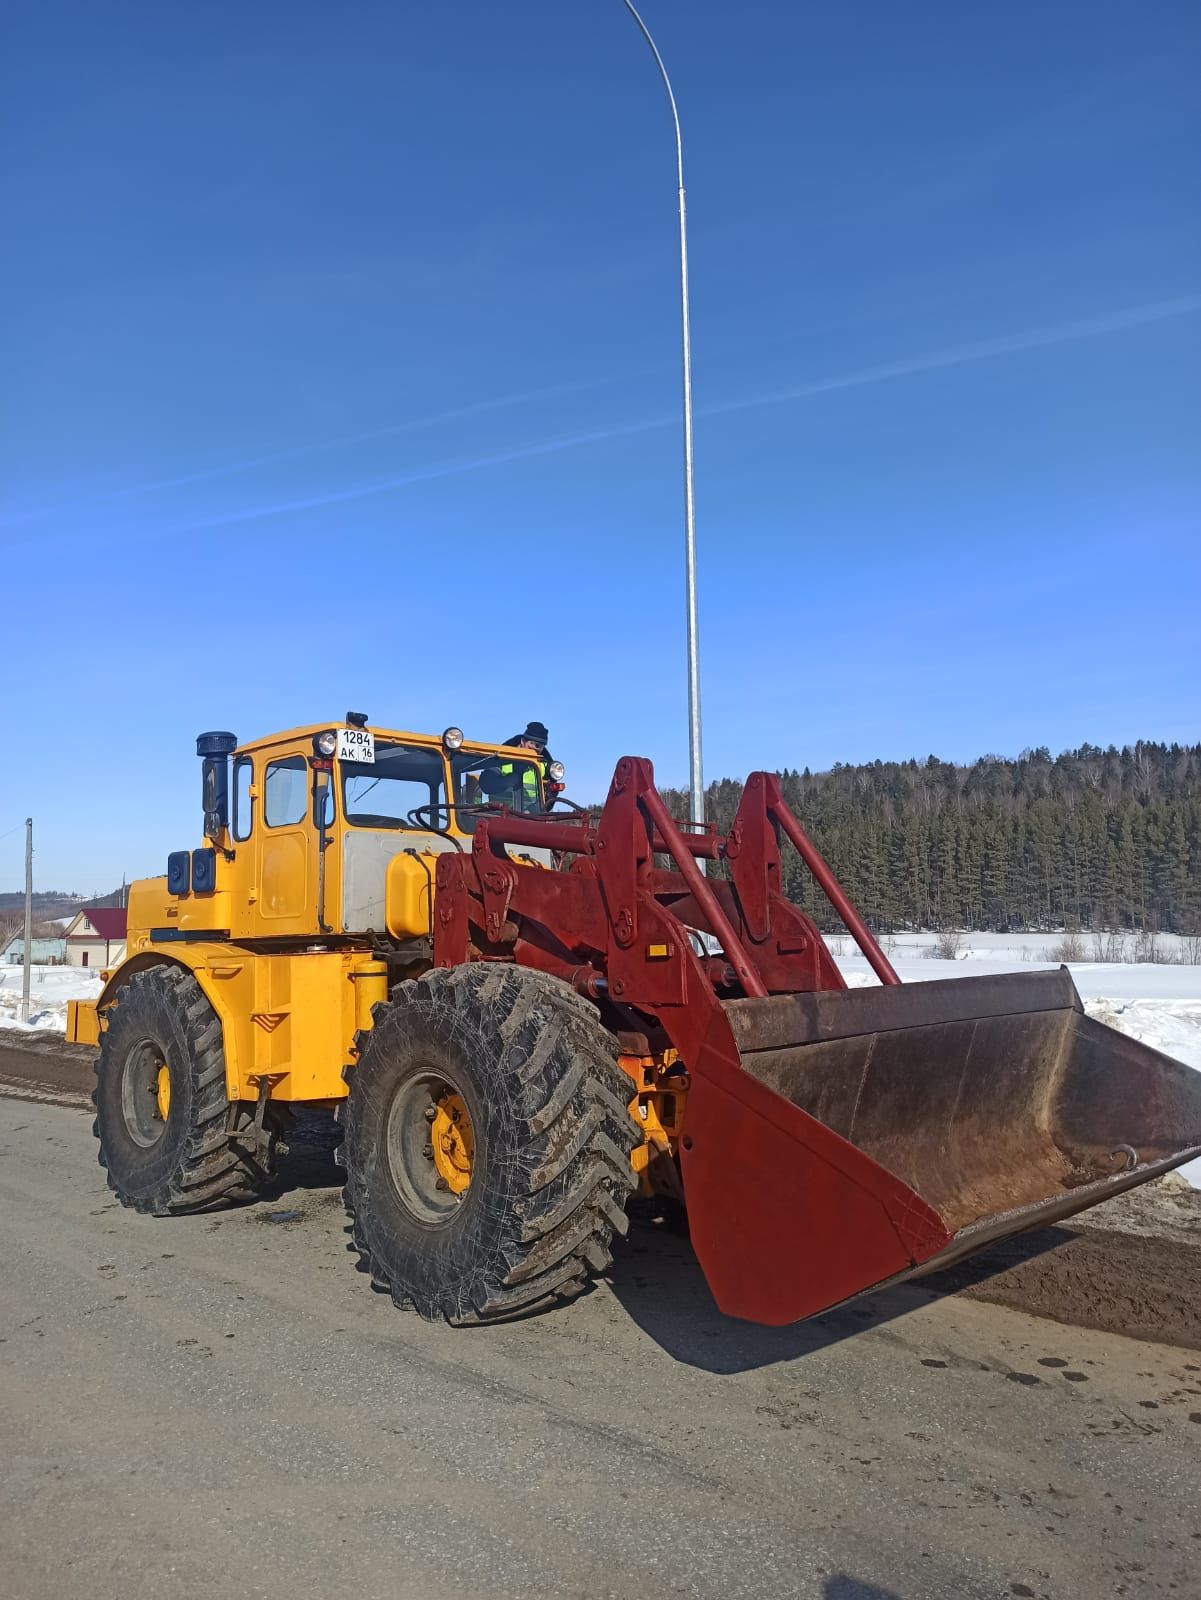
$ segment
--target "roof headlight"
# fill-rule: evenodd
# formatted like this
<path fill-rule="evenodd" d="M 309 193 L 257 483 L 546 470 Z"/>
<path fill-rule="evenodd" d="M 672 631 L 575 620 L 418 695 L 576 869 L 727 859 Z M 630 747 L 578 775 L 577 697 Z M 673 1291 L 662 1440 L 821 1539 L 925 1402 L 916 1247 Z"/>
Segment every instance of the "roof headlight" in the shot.
<path fill-rule="evenodd" d="M 553 782 L 560 783 L 565 779 L 565 767 L 562 761 L 556 760 L 552 760 L 548 765 L 546 769 L 546 775 Z"/>
<path fill-rule="evenodd" d="M 318 755 L 325 757 L 333 757 L 337 748 L 337 733 L 333 730 L 327 730 L 317 735 L 313 744 Z"/>
<path fill-rule="evenodd" d="M 451 725 L 444 730 L 442 737 L 443 746 L 449 752 L 459 751 L 464 742 L 464 733 L 459 727 Z"/>

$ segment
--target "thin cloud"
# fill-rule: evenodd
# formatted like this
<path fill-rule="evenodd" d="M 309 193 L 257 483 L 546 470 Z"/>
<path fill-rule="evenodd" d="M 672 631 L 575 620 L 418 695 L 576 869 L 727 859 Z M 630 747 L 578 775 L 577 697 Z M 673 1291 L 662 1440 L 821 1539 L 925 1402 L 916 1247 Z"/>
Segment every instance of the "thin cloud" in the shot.
<path fill-rule="evenodd" d="M 672 415 L 577 434 L 467 460 L 452 461 L 402 475 L 392 476 L 315 495 L 217 514 L 184 524 L 175 532 L 188 532 L 248 522 L 353 501 L 431 481 L 464 475 L 488 468 L 549 455 L 591 444 L 645 432 L 678 422 L 678 416 Z"/>
<path fill-rule="evenodd" d="M 701 408 L 697 415 L 718 416 L 755 408 L 786 404 L 832 392 L 862 387 L 1029 350 L 1113 335 L 1131 329 L 1192 314 L 1201 310 L 1201 296 L 1186 296 L 976 342 L 848 374 Z M 188 524 L 185 531 L 248 521 L 365 498 L 425 482 L 454 477 L 622 437 L 642 434 L 679 423 L 677 413 L 569 436 L 474 459 L 440 464 L 428 469 L 335 490 L 322 495 L 240 510 Z"/>
<path fill-rule="evenodd" d="M 905 360 L 869 368 L 853 373 L 705 407 L 703 415 L 721 415 L 753 408 L 783 404 L 841 390 L 862 387 L 1029 350 L 1111 335 L 1134 328 L 1197 313 L 1201 308 L 1201 296 L 1186 296 L 1168 300 L 964 345 Z"/>
<path fill-rule="evenodd" d="M 975 342 L 834 377 L 707 406 L 697 411 L 699 416 L 714 417 L 757 408 L 788 404 L 838 391 L 862 387 L 1031 350 L 1107 336 L 1201 312 L 1201 295 L 1185 296 Z M 177 534 L 247 523 L 359 500 L 425 483 L 467 475 L 489 468 L 538 458 L 620 438 L 636 436 L 679 424 L 679 412 L 592 430 L 482 456 L 445 462 L 412 472 L 383 477 L 318 494 L 235 509 L 177 525 L 166 533 Z M 505 402 L 494 400 L 463 409 L 458 414 L 493 408 Z M 397 424 L 396 432 L 424 424 Z"/>
<path fill-rule="evenodd" d="M 132 485 L 50 506 L 38 507 L 0 519 L 0 527 L 15 526 L 66 511 L 97 507 L 162 490 L 168 490 L 231 476 L 266 466 L 395 436 L 494 411 L 512 408 L 541 400 L 559 398 L 617 382 L 631 374 L 559 384 L 474 402 L 444 411 L 310 443 L 261 454 L 214 467 Z"/>

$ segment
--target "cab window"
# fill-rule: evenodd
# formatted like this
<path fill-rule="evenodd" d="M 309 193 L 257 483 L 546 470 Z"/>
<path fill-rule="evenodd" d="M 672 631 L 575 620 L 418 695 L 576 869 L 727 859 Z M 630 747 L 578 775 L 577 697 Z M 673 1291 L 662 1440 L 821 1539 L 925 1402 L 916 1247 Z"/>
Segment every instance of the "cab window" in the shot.
<path fill-rule="evenodd" d="M 376 740 L 374 763 L 339 761 L 344 819 L 351 826 L 375 828 L 445 828 L 447 824 L 444 759 L 440 749 Z"/>
<path fill-rule="evenodd" d="M 234 764 L 232 836 L 235 842 L 243 842 L 250 838 L 253 822 L 253 800 L 250 792 L 253 781 L 253 765 L 250 757 L 238 757 Z"/>
<path fill-rule="evenodd" d="M 541 763 L 526 757 L 515 748 L 512 756 L 472 754 L 461 750 L 452 757 L 452 763 L 458 822 L 463 831 L 471 832 L 483 808 L 502 805 L 515 812 L 541 814 L 544 808 L 541 782 L 542 774 Z"/>
<path fill-rule="evenodd" d="M 268 827 L 293 825 L 304 820 L 307 807 L 308 779 L 308 764 L 304 756 L 292 756 L 269 762 L 266 768 L 264 791 L 264 819 Z"/>

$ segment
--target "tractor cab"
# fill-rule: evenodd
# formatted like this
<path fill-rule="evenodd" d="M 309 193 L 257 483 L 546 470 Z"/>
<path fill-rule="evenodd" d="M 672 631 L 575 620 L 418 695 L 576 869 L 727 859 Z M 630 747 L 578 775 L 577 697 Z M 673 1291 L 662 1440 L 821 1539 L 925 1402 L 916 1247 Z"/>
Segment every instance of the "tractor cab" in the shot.
<path fill-rule="evenodd" d="M 499 814 L 541 815 L 553 801 L 563 769 L 550 776 L 533 754 L 504 745 L 468 744 L 457 727 L 433 736 L 369 727 L 361 714 L 350 713 L 344 724 L 305 727 L 239 744 L 232 734 L 208 733 L 196 740 L 203 766 L 205 846 L 171 853 L 166 877 L 139 884 L 140 922 L 152 944 L 206 938 L 295 941 L 351 936 L 405 942 L 430 938 L 430 888 L 438 854 L 468 850 L 479 817 Z M 549 866 L 550 853 L 526 849 L 525 855 Z"/>

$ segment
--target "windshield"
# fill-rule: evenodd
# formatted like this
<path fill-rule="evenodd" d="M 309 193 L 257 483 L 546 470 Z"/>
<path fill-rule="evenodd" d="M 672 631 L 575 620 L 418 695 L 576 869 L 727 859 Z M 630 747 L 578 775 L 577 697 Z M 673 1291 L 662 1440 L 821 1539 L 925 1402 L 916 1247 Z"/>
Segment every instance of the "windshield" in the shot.
<path fill-rule="evenodd" d="M 376 740 L 374 763 L 340 762 L 344 817 L 354 827 L 440 829 L 446 826 L 444 758 L 440 750 L 427 747 Z"/>
<path fill-rule="evenodd" d="M 473 754 L 466 751 L 458 751 L 450 758 L 459 825 L 464 831 L 471 832 L 480 813 L 472 808 L 502 804 L 515 812 L 540 815 L 543 811 L 540 761 L 515 748 L 511 756 Z"/>

